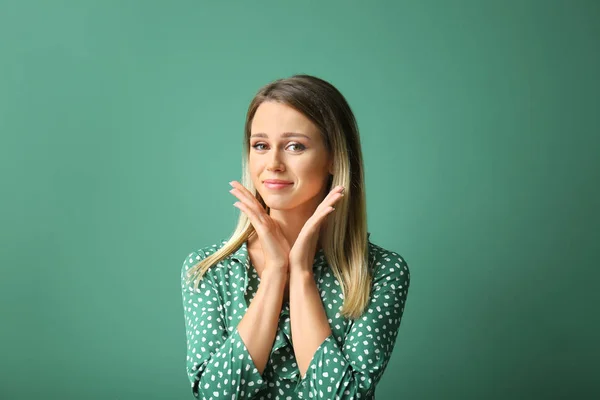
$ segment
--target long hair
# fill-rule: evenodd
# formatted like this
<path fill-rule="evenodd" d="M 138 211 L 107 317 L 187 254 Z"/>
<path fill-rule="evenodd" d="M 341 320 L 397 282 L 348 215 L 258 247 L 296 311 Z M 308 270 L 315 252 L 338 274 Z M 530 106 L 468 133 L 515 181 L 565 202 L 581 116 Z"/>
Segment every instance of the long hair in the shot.
<path fill-rule="evenodd" d="M 242 184 L 253 194 L 269 215 L 270 210 L 253 184 L 248 167 L 250 147 L 251 124 L 256 111 L 260 104 L 266 101 L 278 102 L 291 107 L 302 113 L 318 127 L 326 148 L 333 160 L 333 174 L 329 176 L 327 194 L 334 186 L 343 185 L 346 193 L 336 204 L 336 212 L 329 214 L 320 229 L 322 247 L 327 262 L 341 285 L 344 301 L 340 314 L 347 318 L 356 319 L 361 316 L 369 301 L 372 277 L 369 264 L 366 205 L 366 196 L 364 186 L 364 169 L 358 127 L 353 112 L 344 97 L 333 85 L 322 79 L 309 75 L 301 74 L 274 81 L 260 88 L 250 104 L 246 116 L 242 163 Z M 236 228 L 229 239 L 220 249 L 209 255 L 187 271 L 188 280 L 195 279 L 195 289 L 203 275 L 208 269 L 233 253 L 256 232 L 250 220 L 244 213 L 240 212 Z"/>

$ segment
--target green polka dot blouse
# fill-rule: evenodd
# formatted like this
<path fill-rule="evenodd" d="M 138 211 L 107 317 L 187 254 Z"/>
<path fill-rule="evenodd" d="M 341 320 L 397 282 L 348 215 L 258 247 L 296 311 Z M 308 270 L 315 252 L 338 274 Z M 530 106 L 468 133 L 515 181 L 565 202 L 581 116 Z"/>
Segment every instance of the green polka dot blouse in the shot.
<path fill-rule="evenodd" d="M 223 240 L 217 244 L 196 250 L 187 256 L 181 268 L 182 295 L 187 343 L 186 368 L 193 396 L 203 399 L 375 399 L 375 388 L 387 365 L 396 341 L 410 282 L 409 268 L 404 259 L 395 252 L 387 250 L 368 241 L 370 266 L 373 274 L 372 289 L 369 304 L 362 316 L 353 321 L 340 315 L 343 302 L 341 287 L 328 265 L 322 249 L 317 251 L 313 266 L 314 278 L 319 290 L 332 332 L 315 351 L 304 378 L 301 378 L 294 353 L 290 322 L 289 303 L 283 303 L 273 348 L 263 374 L 259 373 L 237 329 L 237 325 L 244 315 L 261 282 L 250 261 L 246 242 L 235 252 L 208 270 L 196 289 L 185 281 L 185 272 L 206 256 L 221 248 L 227 241 Z"/>

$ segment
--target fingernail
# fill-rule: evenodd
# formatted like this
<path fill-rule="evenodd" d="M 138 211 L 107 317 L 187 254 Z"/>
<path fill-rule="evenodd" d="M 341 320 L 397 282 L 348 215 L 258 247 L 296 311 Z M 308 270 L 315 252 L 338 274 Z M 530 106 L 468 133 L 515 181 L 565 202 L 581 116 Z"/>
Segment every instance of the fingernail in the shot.
<path fill-rule="evenodd" d="M 229 182 L 230 186 L 232 186 L 233 188 L 234 184 L 233 186 L 233 181 Z"/>

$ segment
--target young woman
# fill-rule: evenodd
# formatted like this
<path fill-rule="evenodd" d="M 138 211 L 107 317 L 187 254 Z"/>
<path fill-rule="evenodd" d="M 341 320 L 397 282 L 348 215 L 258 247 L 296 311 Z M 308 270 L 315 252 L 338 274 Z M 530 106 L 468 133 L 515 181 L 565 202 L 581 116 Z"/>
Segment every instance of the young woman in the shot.
<path fill-rule="evenodd" d="M 232 181 L 230 193 L 238 200 L 233 205 L 240 209 L 239 223 L 230 238 L 192 252 L 184 261 L 181 270 L 182 292 L 187 342 L 187 371 L 194 397 L 205 399 L 372 399 L 393 350 L 403 313 L 410 281 L 408 265 L 400 255 L 372 243 L 367 232 L 366 201 L 362 155 L 357 125 L 350 107 L 340 92 L 327 81 L 308 75 L 297 75 L 277 80 L 261 88 L 249 106 L 245 128 L 242 182 Z"/>

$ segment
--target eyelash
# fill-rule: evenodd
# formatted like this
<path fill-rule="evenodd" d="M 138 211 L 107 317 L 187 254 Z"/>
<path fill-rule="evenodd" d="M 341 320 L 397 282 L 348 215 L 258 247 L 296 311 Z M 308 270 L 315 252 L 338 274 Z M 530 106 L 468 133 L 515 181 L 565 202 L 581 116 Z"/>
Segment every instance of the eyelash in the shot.
<path fill-rule="evenodd" d="M 297 151 L 301 151 L 306 149 L 306 147 L 300 143 L 290 143 L 290 145 L 296 146 L 300 149 Z M 257 143 L 252 146 L 255 150 L 260 151 L 263 149 L 258 149 L 257 146 L 264 145 L 264 143 Z"/>

